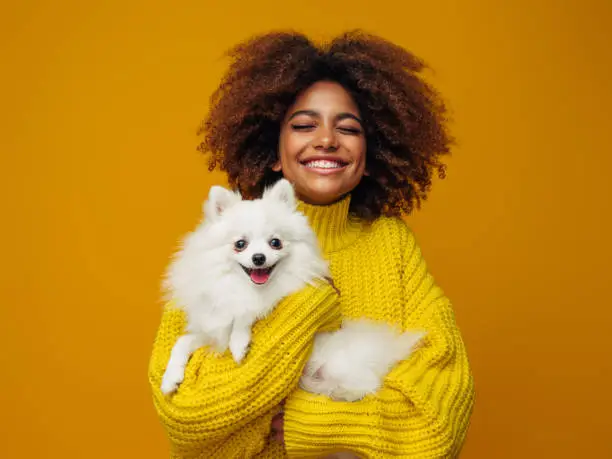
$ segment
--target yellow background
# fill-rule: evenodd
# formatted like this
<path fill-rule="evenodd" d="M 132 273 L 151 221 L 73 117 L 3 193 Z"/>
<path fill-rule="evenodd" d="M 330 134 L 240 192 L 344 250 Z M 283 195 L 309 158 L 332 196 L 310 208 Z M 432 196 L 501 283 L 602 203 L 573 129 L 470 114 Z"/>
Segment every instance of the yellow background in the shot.
<path fill-rule="evenodd" d="M 204 160 L 196 151 L 196 130 L 225 65 L 223 50 L 256 32 L 293 27 L 317 37 L 329 37 L 347 28 L 363 27 L 411 49 L 434 67 L 431 79 L 447 98 L 454 117 L 453 131 L 458 140 L 446 180 L 437 184 L 423 211 L 409 218 L 434 274 L 453 301 L 469 351 L 477 385 L 477 402 L 464 458 L 612 458 L 611 431 L 611 235 L 610 197 L 612 107 L 611 4 L 605 1 L 351 1 L 131 1 L 6 1 L 0 13 L 2 226 L 1 311 L 0 456 L 8 458 L 167 458 L 166 440 L 153 411 L 146 379 L 147 360 L 160 313 L 158 281 L 179 236 L 194 226 L 209 186 L 224 179 L 207 173 Z"/>

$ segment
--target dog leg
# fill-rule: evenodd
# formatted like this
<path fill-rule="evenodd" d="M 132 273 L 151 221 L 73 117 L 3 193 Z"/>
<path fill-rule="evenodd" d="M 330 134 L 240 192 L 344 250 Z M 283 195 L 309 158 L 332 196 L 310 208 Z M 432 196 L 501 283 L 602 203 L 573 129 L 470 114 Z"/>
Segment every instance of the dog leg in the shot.
<path fill-rule="evenodd" d="M 172 350 L 168 365 L 164 374 L 162 381 L 161 389 L 162 393 L 167 394 L 174 392 L 183 380 L 185 368 L 190 357 L 197 349 L 204 345 L 205 341 L 204 336 L 200 334 L 187 334 L 180 337 L 175 344 Z"/>
<path fill-rule="evenodd" d="M 232 326 L 231 322 L 226 325 L 220 325 L 213 329 L 207 330 L 206 334 L 210 339 L 212 347 L 217 353 L 222 354 L 227 350 L 229 343 Z"/>
<path fill-rule="evenodd" d="M 247 319 L 238 319 L 234 321 L 232 332 L 230 336 L 229 345 L 230 350 L 235 361 L 239 364 L 246 354 L 251 340 L 251 333 L 252 321 Z"/>

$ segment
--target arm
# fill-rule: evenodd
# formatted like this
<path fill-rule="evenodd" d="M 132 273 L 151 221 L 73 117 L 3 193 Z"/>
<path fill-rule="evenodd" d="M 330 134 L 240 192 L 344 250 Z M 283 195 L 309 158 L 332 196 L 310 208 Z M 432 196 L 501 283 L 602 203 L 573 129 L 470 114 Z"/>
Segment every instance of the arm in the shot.
<path fill-rule="evenodd" d="M 245 451 L 238 434 L 253 432 L 261 445 L 265 443 L 271 417 L 279 404 L 296 385 L 311 348 L 314 335 L 319 329 L 329 329 L 338 325 L 340 320 L 335 291 L 327 284 L 316 288 L 310 286 L 283 300 L 267 318 L 256 323 L 253 328 L 253 339 L 249 353 L 241 365 L 237 366 L 230 355 L 217 356 L 201 348 L 193 355 L 186 368 L 184 380 L 175 394 L 165 397 L 159 388 L 173 345 L 184 330 L 185 321 L 182 310 L 168 305 L 165 309 L 154 345 L 149 367 L 149 378 L 156 410 L 168 434 L 174 455 L 181 457 L 214 457 L 213 451 L 225 450 L 232 444 L 235 451 Z"/>
<path fill-rule="evenodd" d="M 403 325 L 406 329 L 416 328 L 428 331 L 423 346 L 407 360 L 401 363 L 389 373 L 378 393 L 357 402 L 335 402 L 324 396 L 311 394 L 300 389 L 296 390 L 286 402 L 284 437 L 288 455 L 298 457 L 319 457 L 335 451 L 352 451 L 363 457 L 385 457 L 390 456 L 428 458 L 456 457 L 465 437 L 473 405 L 474 395 L 473 381 L 464 345 L 455 321 L 451 304 L 429 274 L 413 234 L 409 231 L 403 279 L 404 286 Z"/>

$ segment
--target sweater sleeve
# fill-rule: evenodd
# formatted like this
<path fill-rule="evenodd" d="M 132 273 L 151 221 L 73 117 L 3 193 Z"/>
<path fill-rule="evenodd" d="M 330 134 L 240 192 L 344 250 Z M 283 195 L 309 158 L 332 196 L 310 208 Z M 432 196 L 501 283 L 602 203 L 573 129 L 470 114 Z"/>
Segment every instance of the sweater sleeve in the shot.
<path fill-rule="evenodd" d="M 437 285 L 428 271 L 412 232 L 408 230 L 407 251 L 404 261 L 403 286 L 403 325 L 405 329 L 423 329 L 428 333 L 421 347 L 406 360 L 397 365 L 386 377 L 382 388 L 376 393 L 356 402 L 339 402 L 298 389 L 288 399 L 285 408 L 285 442 L 289 457 L 321 457 L 332 452 L 349 451 L 365 458 L 398 457 L 425 458 L 450 458 L 458 455 L 466 434 L 474 400 L 473 380 L 463 341 L 456 324 L 451 304 Z"/>
<path fill-rule="evenodd" d="M 315 287 L 309 286 L 281 301 L 269 316 L 254 325 L 251 347 L 241 365 L 236 365 L 229 352 L 218 356 L 202 348 L 194 353 L 186 368 L 184 381 L 173 395 L 165 396 L 160 389 L 161 381 L 175 341 L 184 332 L 185 320 L 183 311 L 170 304 L 166 305 L 154 344 L 149 366 L 149 377 L 155 408 L 170 440 L 172 457 L 189 458 L 208 457 L 251 457 L 265 447 L 270 427 L 270 420 L 279 404 L 295 386 L 310 352 L 314 335 L 319 330 L 329 330 L 339 326 L 340 319 L 336 293 L 329 284 Z"/>

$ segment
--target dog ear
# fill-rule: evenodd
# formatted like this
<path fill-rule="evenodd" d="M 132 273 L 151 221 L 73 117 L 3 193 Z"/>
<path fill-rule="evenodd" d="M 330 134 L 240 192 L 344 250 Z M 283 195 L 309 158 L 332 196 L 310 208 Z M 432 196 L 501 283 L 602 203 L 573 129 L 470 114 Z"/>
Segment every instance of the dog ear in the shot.
<path fill-rule="evenodd" d="M 263 199 L 273 199 L 284 203 L 288 205 L 292 209 L 296 207 L 296 203 L 295 192 L 293 187 L 290 182 L 285 179 L 279 179 L 272 187 L 265 190 L 263 195 Z"/>
<path fill-rule="evenodd" d="M 208 199 L 204 206 L 204 212 L 207 219 L 213 221 L 220 217 L 225 211 L 238 202 L 241 201 L 241 196 L 238 194 L 220 186 L 212 186 L 210 189 Z"/>

